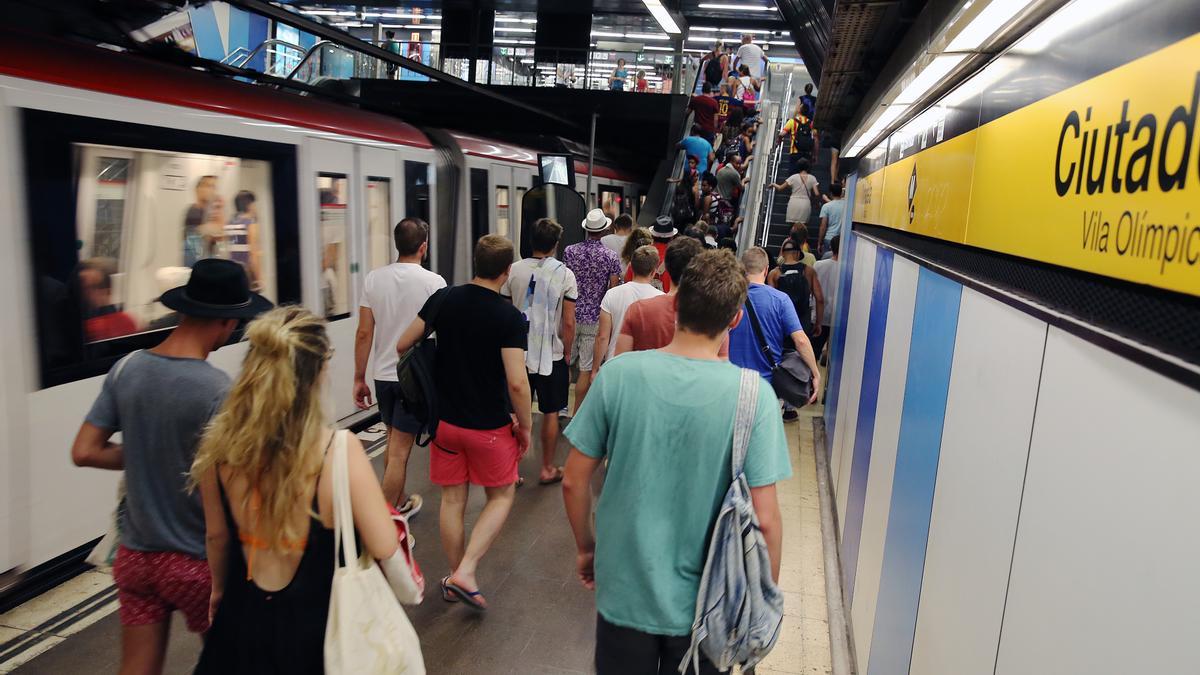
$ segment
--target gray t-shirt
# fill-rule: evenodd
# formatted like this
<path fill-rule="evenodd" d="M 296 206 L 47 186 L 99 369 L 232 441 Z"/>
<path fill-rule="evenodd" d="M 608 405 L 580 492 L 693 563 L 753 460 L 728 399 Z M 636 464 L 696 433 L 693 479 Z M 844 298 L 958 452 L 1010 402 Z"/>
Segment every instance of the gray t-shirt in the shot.
<path fill-rule="evenodd" d="M 206 557 L 204 516 L 198 492 L 188 494 L 187 480 L 200 438 L 211 417 L 218 411 L 230 386 L 230 379 L 224 372 L 202 360 L 168 357 L 142 350 L 131 355 L 117 374 L 117 367 L 110 371 L 86 421 L 100 428 L 122 432 L 126 483 L 126 508 L 120 525 L 122 546 L 139 551 L 176 551 L 201 559 Z"/>

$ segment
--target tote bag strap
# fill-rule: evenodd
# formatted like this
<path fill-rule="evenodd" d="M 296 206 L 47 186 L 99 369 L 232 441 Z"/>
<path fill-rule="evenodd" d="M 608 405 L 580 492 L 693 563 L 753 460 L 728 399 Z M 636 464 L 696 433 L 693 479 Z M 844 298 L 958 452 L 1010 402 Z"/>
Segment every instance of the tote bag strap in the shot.
<path fill-rule="evenodd" d="M 758 392 L 762 377 L 758 372 L 751 369 L 741 369 L 740 387 L 734 423 L 733 444 L 731 459 L 732 476 L 735 481 L 742 474 L 749 441 L 757 410 Z"/>
<path fill-rule="evenodd" d="M 339 562 L 344 552 L 345 568 L 355 567 L 358 556 L 354 529 L 348 470 L 348 463 L 346 445 L 346 430 L 339 430 L 334 432 L 331 469 L 333 482 L 332 491 L 335 537 L 335 550 L 333 560 L 335 572 L 341 566 Z"/>

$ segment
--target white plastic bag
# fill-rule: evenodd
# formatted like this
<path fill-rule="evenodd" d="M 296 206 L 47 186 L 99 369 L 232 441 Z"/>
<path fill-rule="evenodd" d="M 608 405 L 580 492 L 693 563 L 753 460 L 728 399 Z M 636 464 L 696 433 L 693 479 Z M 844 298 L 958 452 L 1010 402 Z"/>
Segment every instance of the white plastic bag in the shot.
<path fill-rule="evenodd" d="M 346 452 L 345 432 L 339 432 L 332 451 L 333 502 L 335 529 L 334 572 L 324 646 L 325 671 L 330 675 L 388 675 L 397 674 L 424 675 L 425 671 L 418 637 L 379 567 L 366 551 L 359 557 L 354 529 Z M 341 550 L 346 552 L 346 566 L 339 565 Z"/>

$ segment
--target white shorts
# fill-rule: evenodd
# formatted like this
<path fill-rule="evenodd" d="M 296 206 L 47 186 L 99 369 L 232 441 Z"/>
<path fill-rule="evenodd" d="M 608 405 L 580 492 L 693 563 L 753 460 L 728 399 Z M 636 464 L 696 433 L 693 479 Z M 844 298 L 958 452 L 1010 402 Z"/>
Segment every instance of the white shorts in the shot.
<path fill-rule="evenodd" d="M 577 364 L 580 372 L 589 372 L 593 369 L 595 339 L 598 331 L 598 324 L 577 324 L 574 343 L 572 350 L 572 362 Z"/>

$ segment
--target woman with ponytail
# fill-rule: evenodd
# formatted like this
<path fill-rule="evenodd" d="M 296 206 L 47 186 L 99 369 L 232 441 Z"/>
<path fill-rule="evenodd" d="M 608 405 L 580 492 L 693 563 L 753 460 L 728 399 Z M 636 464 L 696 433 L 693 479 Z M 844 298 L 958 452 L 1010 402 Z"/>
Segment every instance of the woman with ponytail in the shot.
<path fill-rule="evenodd" d="M 330 449 L 337 433 L 345 433 L 354 526 L 366 550 L 377 560 L 393 555 L 398 542 L 382 491 L 358 438 L 330 427 L 321 403 L 328 361 L 333 354 L 324 321 L 305 309 L 293 305 L 272 310 L 251 323 L 247 330 L 249 348 L 238 380 L 202 440 L 192 471 L 192 481 L 200 487 L 205 515 L 208 558 L 212 574 L 211 625 L 196 673 L 320 673 L 323 669 L 323 645 L 334 565 L 334 543 Z"/>

